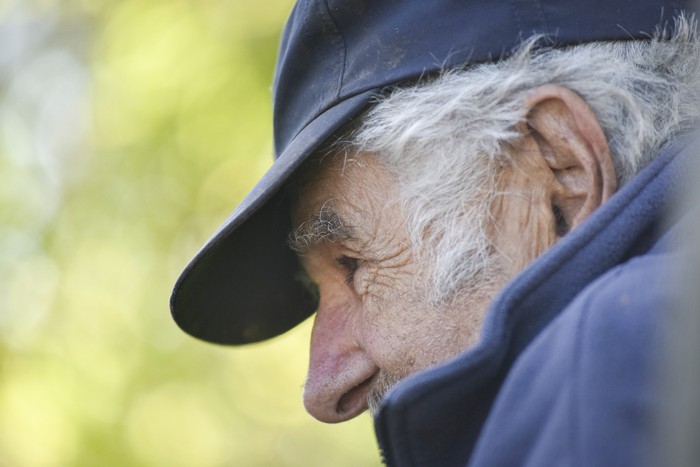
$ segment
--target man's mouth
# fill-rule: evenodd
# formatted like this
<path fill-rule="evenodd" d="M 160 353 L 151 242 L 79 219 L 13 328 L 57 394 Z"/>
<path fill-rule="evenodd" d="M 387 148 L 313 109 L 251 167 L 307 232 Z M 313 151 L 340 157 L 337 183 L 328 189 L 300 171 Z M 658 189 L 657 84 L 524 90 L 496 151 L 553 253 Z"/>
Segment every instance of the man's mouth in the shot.
<path fill-rule="evenodd" d="M 367 398 L 372 388 L 372 386 L 379 372 L 376 372 L 368 378 L 345 393 L 339 400 L 336 406 L 336 413 L 346 419 L 352 418 L 367 409 Z"/>

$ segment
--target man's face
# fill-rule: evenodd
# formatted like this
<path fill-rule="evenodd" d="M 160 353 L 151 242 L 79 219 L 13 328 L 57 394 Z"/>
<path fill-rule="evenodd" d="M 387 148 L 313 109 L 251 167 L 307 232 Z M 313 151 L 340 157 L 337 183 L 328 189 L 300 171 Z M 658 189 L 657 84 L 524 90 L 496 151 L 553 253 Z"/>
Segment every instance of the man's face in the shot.
<path fill-rule="evenodd" d="M 489 193 L 489 199 L 460 198 L 443 202 L 465 203 L 465 213 L 474 201 L 483 201 L 478 206 L 488 206 L 483 227 L 489 239 L 477 238 L 474 245 L 465 245 L 465 251 L 478 251 L 477 243 L 488 250 L 476 256 L 489 257 L 488 277 L 480 277 L 437 305 L 431 305 L 428 273 L 435 265 L 423 264 L 411 244 L 399 200 L 399 187 L 392 174 L 371 154 L 342 154 L 326 158 L 310 181 L 302 186 L 292 217 L 297 226 L 289 242 L 298 253 L 309 276 L 319 286 L 320 302 L 312 334 L 309 370 L 303 398 L 308 412 L 324 422 L 339 422 L 353 417 L 369 406 L 375 409 L 383 393 L 402 377 L 451 358 L 475 343 L 487 308 L 497 291 L 567 232 L 577 227 L 616 191 L 617 180 L 607 142 L 596 116 L 578 94 L 560 86 L 546 85 L 530 90 L 524 101 L 528 121 L 520 127 L 522 136 L 495 167 L 497 178 L 475 193 Z M 481 221 L 464 217 L 456 227 L 459 238 L 471 226 Z M 446 232 L 444 225 L 429 225 L 438 232 Z M 445 224 L 454 224 L 455 219 L 445 219 Z"/>
<path fill-rule="evenodd" d="M 391 174 L 371 156 L 355 155 L 351 158 L 328 157 L 310 183 L 303 185 L 293 217 L 298 227 L 291 239 L 309 276 L 319 286 L 320 302 L 312 333 L 309 370 L 304 395 L 305 406 L 314 417 L 327 422 L 339 422 L 352 418 L 366 409 L 368 401 L 373 409 L 386 389 L 405 376 L 450 358 L 474 343 L 486 308 L 495 292 L 493 284 L 466 292 L 448 306 L 430 306 L 426 297 L 425 265 L 419 264 L 410 244 L 398 200 L 397 184 Z"/>

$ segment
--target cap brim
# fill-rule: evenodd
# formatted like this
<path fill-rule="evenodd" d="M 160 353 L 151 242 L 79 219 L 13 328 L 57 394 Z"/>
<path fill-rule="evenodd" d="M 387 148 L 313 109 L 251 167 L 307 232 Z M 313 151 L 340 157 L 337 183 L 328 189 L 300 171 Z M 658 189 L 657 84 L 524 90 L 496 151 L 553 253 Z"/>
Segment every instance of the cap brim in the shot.
<path fill-rule="evenodd" d="M 186 267 L 176 283 L 170 301 L 172 315 L 177 324 L 190 335 L 210 342 L 232 345 L 251 343 L 276 336 L 290 329 L 312 314 L 317 306 L 316 299 L 299 281 L 300 266 L 296 257 L 287 245 L 286 239 L 290 229 L 289 202 L 282 188 L 297 172 L 302 163 L 330 137 L 360 112 L 378 91 L 370 90 L 346 99 L 325 111 L 306 126 L 292 141 L 260 181 Z"/>

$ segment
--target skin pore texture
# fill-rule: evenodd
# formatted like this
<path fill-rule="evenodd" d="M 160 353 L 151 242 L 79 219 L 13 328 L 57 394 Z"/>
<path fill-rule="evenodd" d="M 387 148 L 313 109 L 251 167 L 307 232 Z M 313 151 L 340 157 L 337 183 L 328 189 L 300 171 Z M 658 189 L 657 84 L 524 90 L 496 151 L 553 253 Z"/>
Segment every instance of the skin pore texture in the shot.
<path fill-rule="evenodd" d="M 400 188 L 392 172 L 372 154 L 355 153 L 326 156 L 312 178 L 302 185 L 292 216 L 297 227 L 289 238 L 311 280 L 319 287 L 320 299 L 312 333 L 309 368 L 304 393 L 304 404 L 309 413 L 323 422 L 340 422 L 354 417 L 369 407 L 375 411 L 383 394 L 401 378 L 454 357 L 475 344 L 490 301 L 505 284 L 567 232 L 576 227 L 616 190 L 616 177 L 605 136 L 593 112 L 579 96 L 565 88 L 548 85 L 532 90 L 525 99 L 526 118 L 519 129 L 523 137 L 508 149 L 507 163 L 501 165 L 488 228 L 498 275 L 478 286 L 461 291 L 446 304 L 429 304 L 425 265 L 421 264 L 409 241 L 400 203 Z"/>

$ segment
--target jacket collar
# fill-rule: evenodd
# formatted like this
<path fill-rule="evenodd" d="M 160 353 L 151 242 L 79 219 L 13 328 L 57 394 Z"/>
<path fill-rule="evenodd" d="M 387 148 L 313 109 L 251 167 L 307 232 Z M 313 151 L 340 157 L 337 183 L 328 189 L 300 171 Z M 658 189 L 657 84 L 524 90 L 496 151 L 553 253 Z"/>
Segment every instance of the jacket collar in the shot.
<path fill-rule="evenodd" d="M 417 374 L 403 381 L 388 393 L 375 420 L 375 428 L 382 453 L 388 465 L 447 465 L 468 460 L 497 392 L 515 359 L 523 350 L 584 287 L 611 268 L 649 250 L 663 233 L 668 206 L 672 200 L 688 165 L 689 157 L 678 155 L 687 144 L 686 138 L 667 146 L 651 164 L 620 190 L 582 225 L 552 247 L 505 287 L 490 307 L 477 345 L 449 362 Z"/>

